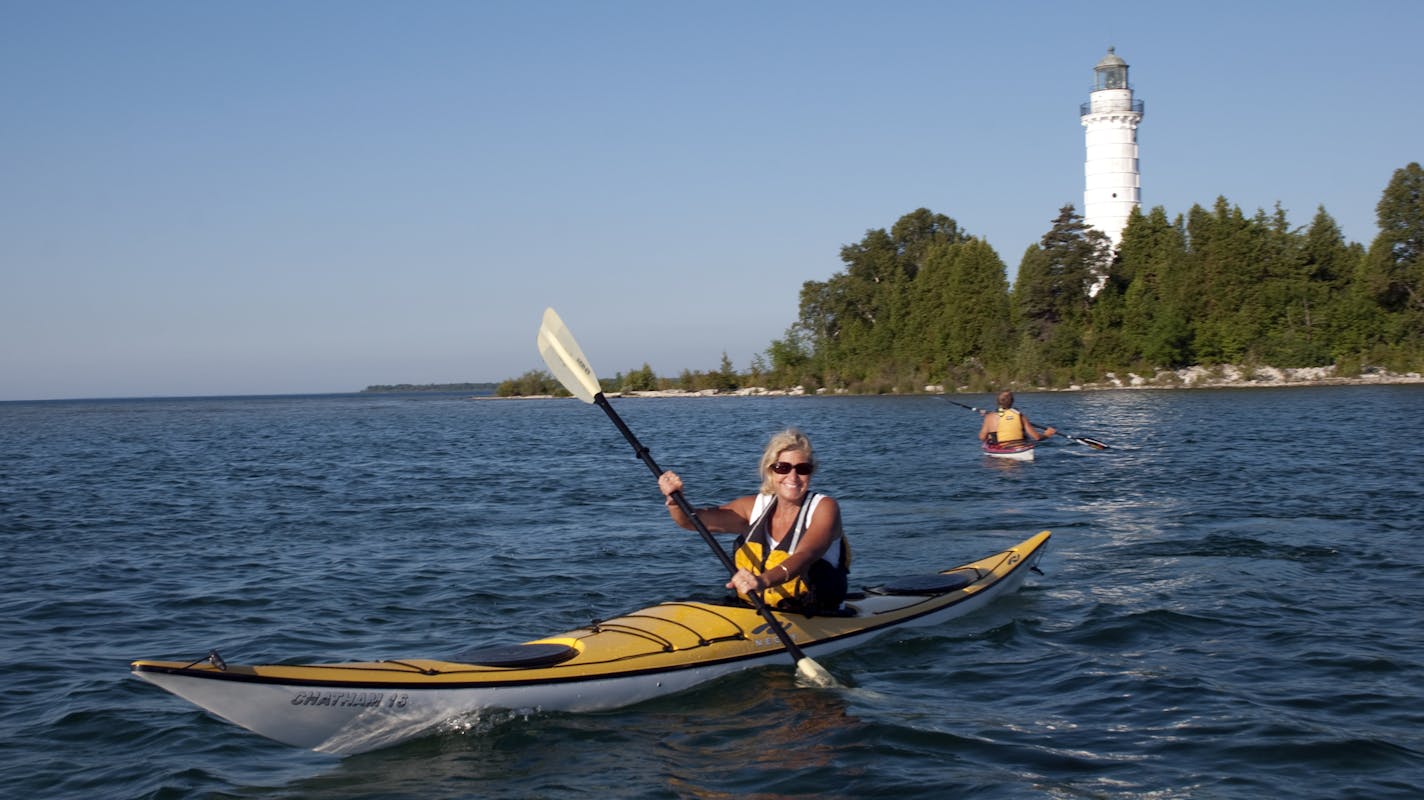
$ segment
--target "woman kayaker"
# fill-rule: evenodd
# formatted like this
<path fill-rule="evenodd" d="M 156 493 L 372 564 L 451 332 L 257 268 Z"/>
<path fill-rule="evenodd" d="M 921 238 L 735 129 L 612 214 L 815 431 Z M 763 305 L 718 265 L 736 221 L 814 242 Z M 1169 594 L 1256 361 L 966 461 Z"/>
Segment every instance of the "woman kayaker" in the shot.
<path fill-rule="evenodd" d="M 720 506 L 694 510 L 698 518 L 712 532 L 738 534 L 735 559 L 738 570 L 725 585 L 745 597 L 749 591 L 760 591 L 767 605 L 798 608 L 825 613 L 839 608 L 846 595 L 850 557 L 836 500 L 808 490 L 816 465 L 810 440 L 794 427 L 771 436 L 760 461 L 761 486 L 759 494 L 740 497 Z M 684 529 L 695 530 L 694 524 L 674 501 L 672 494 L 683 489 L 683 480 L 673 471 L 663 472 L 658 482 L 673 520 Z"/>
<path fill-rule="evenodd" d="M 992 413 L 985 413 L 979 436 L 981 442 L 1006 446 L 1023 442 L 1026 437 L 1036 441 L 1045 438 L 1051 438 L 1056 431 L 1053 427 L 1047 427 L 1041 434 L 1033 427 L 1026 415 L 1014 408 L 1014 394 L 1009 391 L 1001 391 L 997 396 L 997 410 Z"/>

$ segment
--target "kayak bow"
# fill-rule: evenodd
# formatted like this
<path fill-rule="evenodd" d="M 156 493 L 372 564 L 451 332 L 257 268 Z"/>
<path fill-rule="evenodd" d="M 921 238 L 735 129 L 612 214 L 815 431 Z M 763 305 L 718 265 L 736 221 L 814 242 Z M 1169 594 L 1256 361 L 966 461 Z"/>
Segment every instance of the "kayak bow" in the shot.
<path fill-rule="evenodd" d="M 425 734 L 463 716 L 489 709 L 589 712 L 613 709 L 679 692 L 727 674 L 783 662 L 786 648 L 754 608 L 738 603 L 684 601 L 663 603 L 559 635 L 520 644 L 473 649 L 444 660 L 420 658 L 312 665 L 229 666 L 215 651 L 195 662 L 142 660 L 131 663 L 132 673 L 235 724 L 289 745 L 344 755 L 373 750 Z M 892 628 L 931 626 L 976 611 L 1020 587 L 1045 550 L 1051 533 L 1044 531 L 1007 550 L 943 572 L 894 581 L 851 595 L 840 614 L 810 616 L 795 612 L 773 611 L 800 649 L 826 656 L 862 643 Z"/>

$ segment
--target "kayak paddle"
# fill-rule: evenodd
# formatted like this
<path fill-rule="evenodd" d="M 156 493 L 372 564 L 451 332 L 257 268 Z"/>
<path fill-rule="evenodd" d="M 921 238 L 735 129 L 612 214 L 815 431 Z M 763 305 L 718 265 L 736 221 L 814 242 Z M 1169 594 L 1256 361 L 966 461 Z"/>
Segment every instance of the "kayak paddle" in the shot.
<path fill-rule="evenodd" d="M 1087 446 L 1096 450 L 1103 450 L 1110 449 L 1108 445 L 1095 439 L 1084 437 L 1072 436 L 1057 430 L 1055 426 L 1045 423 L 1040 423 L 1046 428 L 1050 427 L 1055 428 L 1055 434 Z M 985 414 L 990 413 L 985 409 L 979 408 L 962 404 L 945 398 L 939 398 L 963 408 Z"/>
<path fill-rule="evenodd" d="M 661 476 L 663 471 L 613 408 L 604 395 L 595 374 L 574 338 L 551 306 L 544 313 L 537 339 L 539 351 L 547 366 L 562 385 L 583 402 L 598 405 L 623 435 L 655 477 Z M 756 609 L 795 661 L 798 674 L 813 685 L 821 687 L 834 687 L 839 685 L 832 675 L 799 648 L 762 600 L 760 592 L 747 593 Z M 674 491 L 671 496 L 730 574 L 735 574 L 738 568 L 697 516 L 693 508 L 680 491 Z"/>

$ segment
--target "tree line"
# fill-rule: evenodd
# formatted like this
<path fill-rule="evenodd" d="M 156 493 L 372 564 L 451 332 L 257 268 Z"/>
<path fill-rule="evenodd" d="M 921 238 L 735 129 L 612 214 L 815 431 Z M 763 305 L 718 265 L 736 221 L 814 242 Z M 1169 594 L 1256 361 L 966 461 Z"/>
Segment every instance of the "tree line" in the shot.
<path fill-rule="evenodd" d="M 1233 365 L 1282 368 L 1334 366 L 1338 375 L 1357 374 L 1367 366 L 1407 372 L 1424 366 L 1424 170 L 1415 162 L 1395 171 L 1376 208 L 1379 231 L 1368 248 L 1348 241 L 1322 206 L 1308 225 L 1294 228 L 1280 206 L 1248 215 L 1223 197 L 1170 219 L 1163 207 L 1133 211 L 1117 249 L 1067 204 L 1042 239 L 1025 250 L 1011 286 L 1003 260 L 987 242 L 962 230 L 953 218 L 921 208 L 902 216 L 889 230 L 873 229 L 839 253 L 844 269 L 824 281 L 806 281 L 800 291 L 798 319 L 741 373 L 723 356 L 720 368 L 660 379 L 647 365 L 605 381 L 605 390 L 779 388 L 833 389 L 864 393 L 921 391 L 928 384 L 979 391 L 1006 386 L 1060 387 L 1129 372 L 1148 377 L 1189 366 Z M 536 371 L 500 385 L 497 394 L 555 393 L 557 385 L 548 374 Z M 521 391 L 533 382 L 549 391 Z"/>
<path fill-rule="evenodd" d="M 400 384 L 382 384 L 370 385 L 361 390 L 361 393 L 379 393 L 458 392 L 489 393 L 494 391 L 498 384 L 490 382 L 486 383 L 456 382 L 458 383 Z"/>

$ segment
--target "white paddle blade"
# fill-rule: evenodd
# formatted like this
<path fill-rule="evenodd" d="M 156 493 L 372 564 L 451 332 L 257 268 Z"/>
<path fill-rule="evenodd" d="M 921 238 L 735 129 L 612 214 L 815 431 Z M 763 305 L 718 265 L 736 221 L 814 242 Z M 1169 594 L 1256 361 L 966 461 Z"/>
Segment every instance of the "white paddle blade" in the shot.
<path fill-rule="evenodd" d="M 552 373 L 566 389 L 585 403 L 595 403 L 595 397 L 601 390 L 597 377 L 572 335 L 551 306 L 544 313 L 537 339 L 539 353 Z"/>
<path fill-rule="evenodd" d="M 809 657 L 803 657 L 797 661 L 796 667 L 799 678 L 815 688 L 836 688 L 840 686 L 839 682 L 823 667 Z"/>

